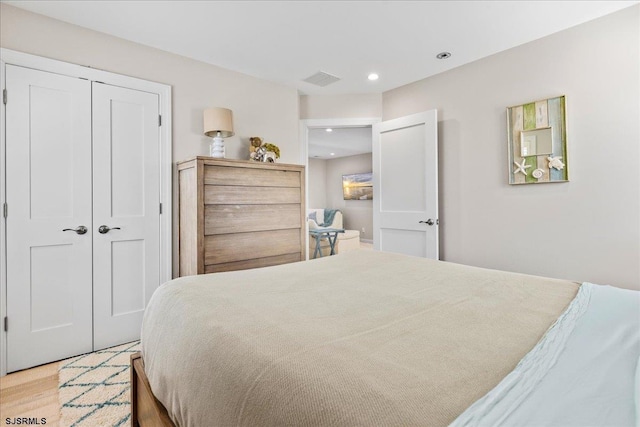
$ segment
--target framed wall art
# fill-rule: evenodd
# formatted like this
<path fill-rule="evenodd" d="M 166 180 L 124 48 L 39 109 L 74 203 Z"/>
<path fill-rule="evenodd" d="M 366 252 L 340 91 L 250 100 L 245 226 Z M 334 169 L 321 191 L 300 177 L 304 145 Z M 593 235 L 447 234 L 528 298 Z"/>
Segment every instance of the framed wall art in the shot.
<path fill-rule="evenodd" d="M 523 184 L 561 182 L 569 182 L 566 136 L 565 96 L 556 97 L 507 108 L 507 114 L 509 165 L 509 184 Z"/>
<path fill-rule="evenodd" d="M 373 189 L 372 172 L 368 173 L 363 173 L 344 175 L 342 176 L 343 186 L 343 196 L 344 200 L 373 200 Z"/>

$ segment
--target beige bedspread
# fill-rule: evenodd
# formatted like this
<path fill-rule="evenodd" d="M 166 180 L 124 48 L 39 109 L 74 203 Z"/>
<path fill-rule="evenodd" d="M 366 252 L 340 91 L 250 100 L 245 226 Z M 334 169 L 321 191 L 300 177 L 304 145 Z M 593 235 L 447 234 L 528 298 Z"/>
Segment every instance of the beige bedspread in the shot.
<path fill-rule="evenodd" d="M 178 426 L 445 426 L 497 384 L 539 340 L 573 298 L 579 288 L 576 283 L 477 268 L 374 251 L 353 251 L 333 257 L 255 270 L 186 277 L 169 282 L 157 289 L 145 314 L 142 335 L 144 366 L 155 394 Z"/>

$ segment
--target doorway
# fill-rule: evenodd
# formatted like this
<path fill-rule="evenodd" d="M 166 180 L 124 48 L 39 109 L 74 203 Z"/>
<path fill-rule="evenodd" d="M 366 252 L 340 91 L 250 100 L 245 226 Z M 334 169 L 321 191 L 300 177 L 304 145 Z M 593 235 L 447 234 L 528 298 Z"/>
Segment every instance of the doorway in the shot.
<path fill-rule="evenodd" d="M 355 175 L 360 176 L 370 174 L 372 170 L 372 125 L 381 121 L 376 118 L 364 119 L 310 119 L 301 121 L 302 162 L 306 167 L 307 180 L 306 203 L 307 209 L 339 209 L 342 213 L 344 229 L 359 231 L 361 247 L 373 247 L 373 225 L 372 198 L 364 193 L 356 197 L 345 192 L 343 180 L 348 180 Z"/>

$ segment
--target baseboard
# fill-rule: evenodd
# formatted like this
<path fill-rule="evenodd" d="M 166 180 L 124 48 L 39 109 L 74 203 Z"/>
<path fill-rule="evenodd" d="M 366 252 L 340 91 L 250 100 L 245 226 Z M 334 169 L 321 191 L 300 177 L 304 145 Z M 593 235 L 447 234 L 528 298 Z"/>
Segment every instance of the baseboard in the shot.
<path fill-rule="evenodd" d="M 366 239 L 362 239 L 361 237 L 360 242 L 364 243 L 373 244 L 373 240 Z"/>

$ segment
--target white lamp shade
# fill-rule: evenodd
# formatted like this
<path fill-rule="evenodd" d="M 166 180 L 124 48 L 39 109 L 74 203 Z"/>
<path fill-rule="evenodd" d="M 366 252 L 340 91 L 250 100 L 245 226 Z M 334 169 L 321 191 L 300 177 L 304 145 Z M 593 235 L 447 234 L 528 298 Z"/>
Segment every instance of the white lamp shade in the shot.
<path fill-rule="evenodd" d="M 214 108 L 205 109 L 203 114 L 204 122 L 204 133 L 206 136 L 213 137 L 217 136 L 219 131 L 221 137 L 226 138 L 234 135 L 232 117 L 232 111 L 225 108 L 216 107 Z"/>

